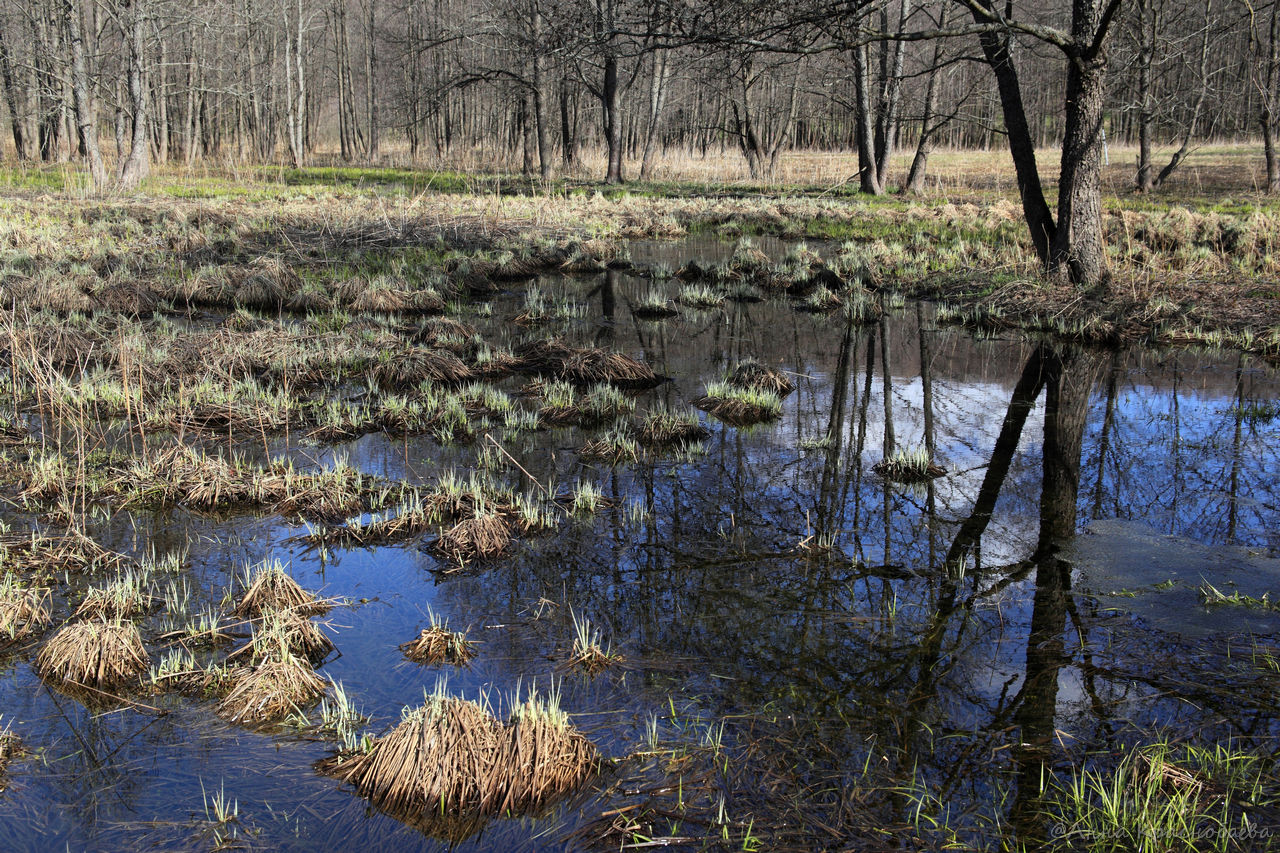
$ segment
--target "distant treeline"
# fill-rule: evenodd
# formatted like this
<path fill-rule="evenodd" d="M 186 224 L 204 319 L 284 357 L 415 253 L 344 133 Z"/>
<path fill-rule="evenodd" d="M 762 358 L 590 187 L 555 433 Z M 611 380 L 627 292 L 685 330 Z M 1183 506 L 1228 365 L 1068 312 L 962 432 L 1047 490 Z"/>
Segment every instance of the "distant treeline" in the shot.
<path fill-rule="evenodd" d="M 1147 189 L 1161 182 L 1198 141 L 1209 138 L 1264 139 L 1270 181 L 1277 182 L 1274 147 L 1279 93 L 1277 5 L 1238 0 L 1013 0 L 1008 5 L 980 0 L 704 0 L 89 0 L 0 0 L 0 77 L 6 156 L 48 161 L 82 158 L 101 172 L 99 148 L 117 151 L 114 180 L 136 181 L 154 162 L 235 159 L 303 164 L 321 152 L 363 162 L 393 151 L 423 163 L 478 151 L 544 175 L 571 166 L 586 146 L 608 150 L 607 179 L 622 181 L 624 162 L 638 163 L 642 176 L 663 156 L 724 152 L 745 158 L 753 175 L 767 177 L 788 148 L 857 150 L 864 190 L 881 192 L 892 153 L 917 151 L 907 185 L 920 186 L 931 146 L 1004 147 L 1011 99 L 1018 96 L 1034 144 L 1056 145 L 1070 130 L 1064 105 L 1072 64 L 1105 61 L 1104 127 L 1111 140 L 1141 146 L 1134 182 Z M 1108 37 L 1098 56 L 1072 57 L 1076 48 L 1081 22 Z M 1179 149 L 1172 163 L 1150 153 L 1160 147 Z M 1014 92 L 999 64 L 1012 64 Z"/>

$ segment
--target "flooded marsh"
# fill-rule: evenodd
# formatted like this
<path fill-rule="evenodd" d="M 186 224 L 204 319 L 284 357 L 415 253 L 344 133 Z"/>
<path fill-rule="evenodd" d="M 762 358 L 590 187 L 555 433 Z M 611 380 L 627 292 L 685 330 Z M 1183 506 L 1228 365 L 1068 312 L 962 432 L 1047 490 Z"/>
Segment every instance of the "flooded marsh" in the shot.
<path fill-rule="evenodd" d="M 6 502 L 0 539 L 0 816 L 14 849 L 514 850 L 721 849 L 1092 849 L 1162 831 L 1187 843 L 1212 835 L 1224 849 L 1267 849 L 1280 834 L 1276 672 L 1280 672 L 1280 376 L 1266 360 L 1234 350 L 1083 345 L 990 322 L 960 327 L 937 305 L 907 300 L 880 281 L 820 276 L 837 245 L 700 237 L 680 241 L 546 246 L 544 256 L 429 258 L 368 241 L 343 261 L 291 265 L 199 259 L 125 304 L 87 287 L 63 304 L 38 305 L 15 277 L 6 280 L 0 480 Z"/>

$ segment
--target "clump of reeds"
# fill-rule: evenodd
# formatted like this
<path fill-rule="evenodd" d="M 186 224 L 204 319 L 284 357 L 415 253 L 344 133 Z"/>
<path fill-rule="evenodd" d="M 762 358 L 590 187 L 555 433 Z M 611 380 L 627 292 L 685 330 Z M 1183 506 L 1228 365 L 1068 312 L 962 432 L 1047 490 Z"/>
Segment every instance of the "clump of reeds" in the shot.
<path fill-rule="evenodd" d="M 244 668 L 235 679 L 234 685 L 218 706 L 219 714 L 233 723 L 258 724 L 278 719 L 292 713 L 300 713 L 305 706 L 317 700 L 325 693 L 327 682 L 319 677 L 304 660 L 288 652 L 283 651 L 251 667 Z"/>
<path fill-rule="evenodd" d="M 538 412 L 539 422 L 549 426 L 559 426 L 577 423 L 581 419 L 582 411 L 578 402 L 576 389 L 572 384 L 562 381 L 552 380 L 540 383 L 542 404 Z"/>
<path fill-rule="evenodd" d="M 659 406 L 647 412 L 642 422 L 638 438 L 640 443 L 647 447 L 657 447 L 678 446 L 692 444 L 707 438 L 710 433 L 699 421 L 696 415 L 690 412 L 676 413 L 664 406 Z"/>
<path fill-rule="evenodd" d="M 159 663 L 151 667 L 147 676 L 147 681 L 154 692 L 174 690 L 187 694 L 202 694 L 216 676 L 210 671 L 200 665 L 191 651 L 180 646 L 167 650 L 161 657 Z"/>
<path fill-rule="evenodd" d="M 903 483 L 925 482 L 946 474 L 945 469 L 935 463 L 925 448 L 899 450 L 892 456 L 873 466 L 873 471 L 886 479 Z"/>
<path fill-rule="evenodd" d="M 432 811 L 463 814 L 483 811 L 489 799 L 499 732 L 492 716 L 479 704 L 446 695 L 442 682 L 434 691 L 425 695 L 424 705 L 403 711 L 401 724 L 387 734 L 375 740 L 369 749 L 323 761 L 319 769 L 353 786 L 374 805 L 392 815 L 411 815 Z"/>
<path fill-rule="evenodd" d="M 729 383 L 740 388 L 768 391 L 783 397 L 795 390 L 795 383 L 779 370 L 768 367 L 753 359 L 748 359 L 739 363 L 729 376 Z"/>
<path fill-rule="evenodd" d="M 112 582 L 104 586 L 90 588 L 75 613 L 76 617 L 84 619 L 103 619 L 124 618 L 137 615 L 143 611 L 152 600 L 146 588 L 147 583 L 145 577 L 130 570 L 121 574 Z"/>
<path fill-rule="evenodd" d="M 0 777 L 4 774 L 10 762 L 25 751 L 21 739 L 12 731 L 10 723 L 6 723 L 0 730 Z M 0 778 L 0 792 L 4 791 L 4 779 Z"/>
<path fill-rule="evenodd" d="M 621 421 L 602 434 L 587 441 L 579 452 L 583 457 L 602 460 L 616 465 L 624 460 L 635 461 L 639 458 L 640 449 L 629 425 Z"/>
<path fill-rule="evenodd" d="M 302 538 L 309 543 L 345 547 L 367 547 L 377 544 L 401 542 L 418 536 L 427 531 L 436 520 L 436 514 L 427 508 L 417 492 L 412 492 L 410 498 L 392 514 L 387 516 L 376 516 L 366 522 L 356 518 L 341 526 L 321 528 Z"/>
<path fill-rule="evenodd" d="M 625 354 L 594 348 L 576 348 L 557 340 L 541 340 L 522 346 L 516 353 L 521 362 L 521 369 L 527 372 L 552 376 L 579 385 L 607 382 L 621 387 L 642 388 L 653 387 L 661 381 L 648 366 Z"/>
<path fill-rule="evenodd" d="M 818 313 L 833 311 L 843 305 L 840 295 L 824 286 L 817 286 L 795 305 L 800 310 Z"/>
<path fill-rule="evenodd" d="M 294 610 L 278 610 L 265 613 L 259 622 L 254 625 L 252 639 L 247 645 L 229 655 L 229 661 L 247 653 L 253 662 L 257 663 L 294 656 L 317 663 L 323 660 L 336 649 L 332 641 L 319 625 Z"/>
<path fill-rule="evenodd" d="M 407 659 L 416 663 L 426 665 L 448 664 L 462 667 L 475 657 L 474 642 L 468 640 L 465 632 L 449 631 L 447 621 L 442 621 L 428 610 L 429 627 L 422 629 L 417 637 L 398 646 Z"/>
<path fill-rule="evenodd" d="M 643 320 L 658 320 L 678 315 L 678 310 L 671 305 L 667 296 L 663 291 L 655 289 L 645 292 L 631 307 L 631 311 L 634 316 Z"/>
<path fill-rule="evenodd" d="M 401 723 L 389 733 L 375 740 L 367 750 L 344 753 L 321 762 L 318 769 L 352 785 L 379 809 L 418 825 L 427 814 L 474 827 L 485 817 L 501 813 L 513 815 L 538 810 L 582 784 L 598 770 L 599 758 L 594 746 L 570 724 L 555 695 L 543 700 L 533 694 L 523 703 L 514 703 L 511 720 L 505 727 L 481 704 L 449 696 L 442 681 L 419 707 L 404 710 Z"/>
<path fill-rule="evenodd" d="M 472 517 L 464 519 L 442 533 L 435 542 L 435 549 L 445 556 L 460 563 L 466 563 L 473 559 L 491 559 L 503 553 L 510 544 L 511 532 L 507 521 L 497 512 L 478 508 Z"/>
<path fill-rule="evenodd" d="M 270 612 L 289 610 L 300 616 L 320 615 L 330 609 L 330 604 L 317 598 L 298 584 L 279 560 L 268 560 L 259 565 L 256 570 L 246 566 L 241 582 L 245 590 L 234 612 L 242 617 L 257 617 Z"/>
<path fill-rule="evenodd" d="M 148 666 L 148 656 L 137 625 L 117 619 L 109 620 L 75 620 L 65 625 L 46 642 L 36 657 L 35 666 L 42 676 L 64 686 L 77 686 L 108 690 L 135 680 Z"/>
<path fill-rule="evenodd" d="M 49 625 L 51 621 L 50 589 L 25 586 L 14 573 L 6 573 L 0 584 L 0 643 L 22 639 Z"/>
<path fill-rule="evenodd" d="M 433 350 L 423 347 L 406 347 L 399 350 L 389 350 L 381 353 L 371 372 L 373 381 L 381 387 L 391 389 L 413 388 L 424 382 L 455 384 L 467 381 L 473 378 L 472 370 L 454 353 Z"/>
<path fill-rule="evenodd" d="M 596 383 L 589 390 L 580 403 L 581 415 L 581 424 L 588 426 L 613 421 L 631 413 L 635 407 L 635 401 L 617 388 L 607 383 Z"/>
<path fill-rule="evenodd" d="M 499 813 L 536 812 L 578 787 L 595 773 L 599 765 L 599 755 L 593 744 L 569 722 L 568 715 L 560 708 L 558 691 L 554 689 L 544 698 L 538 696 L 535 688 L 523 702 L 514 703 L 496 765 L 498 777 L 489 807 Z"/>
<path fill-rule="evenodd" d="M 775 392 L 753 388 L 741 388 L 726 382 L 713 382 L 708 385 L 706 395 L 693 401 L 693 405 L 734 426 L 745 426 L 781 417 L 782 409 L 781 398 Z"/>
<path fill-rule="evenodd" d="M 571 612 L 575 633 L 572 655 L 570 665 L 579 667 L 591 675 L 598 674 L 613 665 L 622 661 L 621 656 L 613 652 L 612 647 L 603 641 L 600 630 L 585 616 L 581 617 Z"/>
<path fill-rule="evenodd" d="M 707 309 L 719 307 L 725 302 L 725 294 L 718 289 L 704 284 L 696 283 L 683 286 L 676 299 L 682 304 L 692 308 Z"/>

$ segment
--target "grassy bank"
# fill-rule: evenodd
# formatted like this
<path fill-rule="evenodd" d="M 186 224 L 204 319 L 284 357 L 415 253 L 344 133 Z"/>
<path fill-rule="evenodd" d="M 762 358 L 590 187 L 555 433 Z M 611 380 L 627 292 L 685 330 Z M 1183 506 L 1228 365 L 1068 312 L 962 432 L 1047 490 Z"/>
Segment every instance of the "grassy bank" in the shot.
<path fill-rule="evenodd" d="M 67 168 L 13 169 L 0 174 L 0 191 L 9 196 L 0 215 L 0 283 L 8 301 L 66 310 L 93 310 L 103 292 L 145 291 L 158 304 L 188 301 L 200 278 L 238 281 L 265 267 L 286 269 L 280 302 L 309 289 L 320 302 L 342 281 L 357 276 L 374 277 L 410 267 L 445 291 L 450 281 L 504 280 L 544 270 L 588 271 L 626 255 L 626 241 L 710 233 L 730 240 L 761 234 L 814 242 L 821 251 L 802 263 L 726 271 L 725 279 L 807 292 L 820 283 L 845 303 L 880 290 L 944 301 L 948 318 L 988 328 L 1035 328 L 1093 342 L 1194 342 L 1233 346 L 1270 355 L 1280 352 L 1280 202 L 1238 187 L 1250 149 L 1201 151 L 1169 192 L 1141 197 L 1125 191 L 1122 166 L 1111 167 L 1104 219 L 1113 281 L 1087 295 L 1046 281 L 1033 259 L 1003 155 L 947 152 L 935 158 L 940 179 L 925 196 L 857 196 L 848 181 L 765 186 L 730 180 L 702 183 L 673 180 L 608 188 L 570 177 L 544 183 L 518 177 L 390 168 L 324 166 L 303 170 L 257 167 L 158 172 L 135 198 L 90 198 L 81 175 Z M 826 178 L 853 163 L 825 154 L 827 162 L 813 174 Z"/>

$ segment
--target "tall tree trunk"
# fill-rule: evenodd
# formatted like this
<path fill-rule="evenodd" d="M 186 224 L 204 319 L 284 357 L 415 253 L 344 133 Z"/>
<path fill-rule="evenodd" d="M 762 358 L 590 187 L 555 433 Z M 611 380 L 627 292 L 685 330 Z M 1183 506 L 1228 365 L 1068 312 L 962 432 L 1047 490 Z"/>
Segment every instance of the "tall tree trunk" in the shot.
<path fill-rule="evenodd" d="M 535 9 L 533 15 L 532 97 L 533 115 L 536 133 L 539 169 L 539 176 L 544 180 L 551 178 L 552 164 L 552 153 L 548 133 L 548 121 L 546 116 L 545 93 L 545 74 L 542 41 L 542 33 L 543 21 L 540 9 Z"/>
<path fill-rule="evenodd" d="M 14 143 L 16 157 L 24 161 L 28 155 L 26 144 L 27 137 L 24 131 L 23 112 L 19 108 L 18 92 L 11 60 L 4 37 L 4 32 L 0 28 L 0 82 L 3 86 L 6 105 L 9 113 L 12 136 Z"/>
<path fill-rule="evenodd" d="M 860 191 L 872 195 L 880 195 L 883 191 L 878 166 L 875 155 L 874 130 L 874 120 L 870 98 L 869 61 L 868 50 L 864 44 L 853 49 L 854 77 L 856 105 L 855 112 L 856 136 L 859 170 Z"/>
<path fill-rule="evenodd" d="M 897 137 L 901 95 L 901 85 L 905 51 L 903 41 L 895 40 L 891 47 L 892 52 L 885 77 L 881 82 L 881 98 L 876 137 L 876 155 L 878 179 L 883 191 L 888 179 L 889 168 Z M 905 32 L 911 12 L 911 0 L 900 0 L 900 10 L 897 32 Z"/>
<path fill-rule="evenodd" d="M 1280 4 L 1272 3 L 1268 30 L 1267 53 L 1260 89 L 1260 104 L 1259 121 L 1261 126 L 1268 192 L 1275 194 L 1280 192 L 1280 168 L 1275 141 L 1277 104 L 1280 100 Z"/>
<path fill-rule="evenodd" d="M 134 189 L 150 172 L 150 150 L 148 142 L 148 100 L 144 77 L 145 49 L 145 21 L 141 4 L 142 0 L 123 0 L 122 8 L 125 12 L 128 69 L 127 80 L 133 123 L 130 152 L 123 162 L 120 170 L 119 185 L 122 189 Z"/>
<path fill-rule="evenodd" d="M 154 136 L 154 154 L 156 162 L 163 164 L 168 161 L 169 153 L 170 129 L 167 90 L 168 50 L 167 43 L 162 35 L 158 37 L 159 49 L 158 62 L 152 78 L 154 82 L 153 90 L 155 107 Z"/>
<path fill-rule="evenodd" d="M 522 158 L 522 174 L 528 176 L 533 174 L 535 166 L 536 152 L 535 153 L 536 139 L 531 112 L 530 103 L 532 99 L 530 95 L 525 93 L 518 102 L 517 119 L 520 135 Z"/>
<path fill-rule="evenodd" d="M 62 0 L 72 61 L 71 67 L 75 120 L 78 136 L 83 146 L 94 191 L 103 191 L 107 182 L 107 176 L 98 145 L 97 130 L 82 33 L 81 10 L 78 3 L 73 0 Z"/>
<path fill-rule="evenodd" d="M 985 59 L 996 79 L 1010 152 L 1014 164 L 1023 211 L 1035 250 L 1042 263 L 1048 265 L 1050 261 L 1050 247 L 1056 232 L 1053 216 L 1044 195 L 1036 161 L 1035 144 L 1025 112 L 1021 89 L 1011 51 L 1011 39 L 1008 34 L 989 30 L 979 36 Z M 990 6 L 991 0 L 979 0 L 984 6 L 971 8 L 976 23 L 983 24 L 995 17 Z"/>
<path fill-rule="evenodd" d="M 571 82 L 567 76 L 561 78 L 559 90 L 559 100 L 561 124 L 562 148 L 562 161 L 566 170 L 574 168 L 578 162 L 577 113 L 577 108 L 571 90 Z"/>
<path fill-rule="evenodd" d="M 668 50 L 660 49 L 653 52 L 653 69 L 650 81 L 649 104 L 649 113 L 641 161 L 640 177 L 643 181 L 649 176 L 655 151 L 661 115 L 665 106 L 669 68 Z"/>
<path fill-rule="evenodd" d="M 1051 250 L 1050 268 L 1075 284 L 1096 285 L 1103 281 L 1106 271 L 1102 232 L 1101 165 L 1106 66 L 1104 55 L 1090 49 L 1102 24 L 1102 0 L 1073 0 L 1073 19 L 1072 34 L 1075 47 L 1068 55 L 1066 90 L 1066 117 L 1060 170 L 1057 225 Z"/>
<path fill-rule="evenodd" d="M 367 134 L 367 155 L 370 160 L 376 159 L 379 154 L 379 120 L 375 81 L 376 54 L 375 49 L 375 16 L 376 0 L 368 0 L 367 17 L 365 67 L 366 79 L 366 99 L 368 115 Z"/>
<path fill-rule="evenodd" d="M 194 32 L 190 35 L 186 82 L 186 99 L 184 119 L 184 162 L 189 166 L 194 162 L 197 155 L 200 136 L 200 109 L 198 105 L 197 88 L 199 79 L 197 58 L 198 52 L 196 36 Z"/>
<path fill-rule="evenodd" d="M 943 43 L 940 39 L 935 44 L 927 82 L 919 136 L 916 149 L 904 187 L 905 192 L 916 194 L 923 192 L 928 160 L 932 150 L 934 134 L 938 128 L 933 127 L 934 117 L 937 109 L 938 89 L 938 78 L 943 51 Z M 939 13 L 938 25 L 940 29 L 946 26 L 947 7 L 943 6 Z"/>
<path fill-rule="evenodd" d="M 619 184 L 623 182 L 623 128 L 621 110 L 621 91 L 618 75 L 617 58 L 610 49 L 604 57 L 604 71 L 601 95 L 608 153 L 608 161 L 606 183 Z"/>
<path fill-rule="evenodd" d="M 1154 59 L 1156 32 L 1158 27 L 1158 10 L 1151 8 L 1152 0 L 1138 0 L 1137 11 L 1137 21 L 1139 44 L 1137 56 L 1138 72 L 1138 123 L 1139 149 L 1135 189 L 1139 192 L 1147 192 L 1154 188 L 1154 167 L 1152 163 L 1152 125 L 1154 121 L 1152 82 L 1152 64 Z"/>

